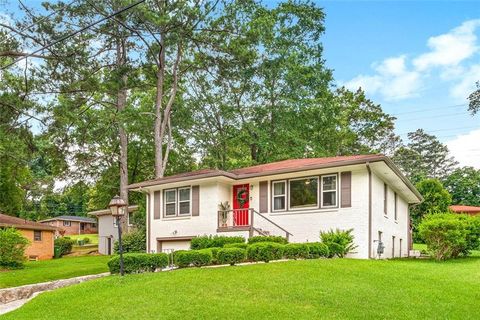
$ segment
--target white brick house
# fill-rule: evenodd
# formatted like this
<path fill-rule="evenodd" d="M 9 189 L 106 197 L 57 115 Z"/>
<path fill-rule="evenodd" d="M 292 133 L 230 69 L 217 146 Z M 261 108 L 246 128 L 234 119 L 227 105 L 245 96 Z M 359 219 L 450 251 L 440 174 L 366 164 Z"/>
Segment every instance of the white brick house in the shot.
<path fill-rule="evenodd" d="M 246 237 L 262 234 L 289 236 L 289 242 L 319 242 L 319 232 L 331 229 L 353 229 L 357 249 L 350 256 L 356 258 L 376 258 L 379 239 L 385 247 L 382 258 L 407 257 L 410 247 L 410 229 L 409 204 L 421 203 L 422 197 L 413 186 L 400 172 L 390 159 L 382 155 L 360 155 L 325 158 L 294 159 L 228 171 L 206 169 L 129 185 L 130 190 L 146 193 L 147 199 L 147 250 L 152 253 L 171 249 L 187 249 L 193 237 L 201 235 L 242 235 Z M 218 204 L 227 202 L 232 207 L 222 211 Z"/>

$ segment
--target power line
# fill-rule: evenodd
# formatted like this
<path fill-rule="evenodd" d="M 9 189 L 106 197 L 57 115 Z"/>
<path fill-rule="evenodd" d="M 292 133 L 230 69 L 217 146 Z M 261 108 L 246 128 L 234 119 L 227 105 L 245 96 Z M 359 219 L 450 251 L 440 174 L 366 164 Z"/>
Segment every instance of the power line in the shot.
<path fill-rule="evenodd" d="M 98 24 L 103 22 L 132 8 L 146 1 L 147 0 L 140 0 L 117 11 L 107 16 L 88 25 L 82 28 L 64 36 L 28 54 L 17 59 L 11 63 L 5 66 L 1 69 L 2 71 L 19 62 L 37 54 L 59 43 L 80 33 Z"/>
<path fill-rule="evenodd" d="M 469 104 L 459 104 L 455 105 L 446 106 L 431 108 L 415 110 L 390 114 L 393 116 L 408 114 L 420 113 L 422 112 L 433 111 L 441 109 L 455 108 L 463 106 L 467 106 Z"/>
<path fill-rule="evenodd" d="M 464 127 L 448 128 L 442 129 L 430 130 L 429 129 L 427 133 L 433 132 L 448 131 L 452 131 L 466 129 L 480 128 L 480 124 L 479 126 L 470 126 Z M 411 131 L 407 132 L 403 132 L 398 134 L 399 135 L 405 135 L 410 133 L 414 133 L 416 131 Z"/>

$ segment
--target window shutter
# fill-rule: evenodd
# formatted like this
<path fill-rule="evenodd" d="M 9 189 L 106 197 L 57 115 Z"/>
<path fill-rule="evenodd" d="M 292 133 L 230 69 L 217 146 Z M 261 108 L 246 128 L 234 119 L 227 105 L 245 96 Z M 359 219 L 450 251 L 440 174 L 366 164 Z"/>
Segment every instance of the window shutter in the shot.
<path fill-rule="evenodd" d="M 161 210 L 160 201 L 161 191 L 155 191 L 154 194 L 154 219 L 160 219 Z"/>
<path fill-rule="evenodd" d="M 259 184 L 260 189 L 259 190 L 259 209 L 260 213 L 267 213 L 268 211 L 268 181 L 261 181 Z"/>
<path fill-rule="evenodd" d="M 197 185 L 198 186 L 193 186 L 191 187 L 192 191 L 192 216 L 199 216 L 199 186 Z"/>
<path fill-rule="evenodd" d="M 351 207 L 351 172 L 349 171 L 347 172 L 342 172 L 341 175 L 341 206 L 342 208 L 347 207 Z"/>

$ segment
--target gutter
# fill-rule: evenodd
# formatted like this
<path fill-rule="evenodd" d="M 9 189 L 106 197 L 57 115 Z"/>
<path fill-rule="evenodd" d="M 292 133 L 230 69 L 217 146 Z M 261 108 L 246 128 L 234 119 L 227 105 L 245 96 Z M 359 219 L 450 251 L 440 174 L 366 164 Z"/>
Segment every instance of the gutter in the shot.
<path fill-rule="evenodd" d="M 368 258 L 371 259 L 372 247 L 372 174 L 370 166 L 370 164 L 367 160 L 366 165 L 366 166 L 368 173 Z"/>

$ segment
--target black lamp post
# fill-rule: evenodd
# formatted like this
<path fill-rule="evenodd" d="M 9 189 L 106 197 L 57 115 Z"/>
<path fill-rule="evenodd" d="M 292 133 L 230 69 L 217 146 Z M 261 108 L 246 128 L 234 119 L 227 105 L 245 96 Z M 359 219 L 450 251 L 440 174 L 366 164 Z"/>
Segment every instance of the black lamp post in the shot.
<path fill-rule="evenodd" d="M 110 209 L 113 217 L 117 222 L 119 242 L 120 267 L 120 273 L 122 277 L 124 274 L 123 247 L 122 246 L 122 230 L 121 217 L 126 214 L 125 213 L 126 202 L 117 195 L 110 201 L 110 202 L 108 206 Z"/>

